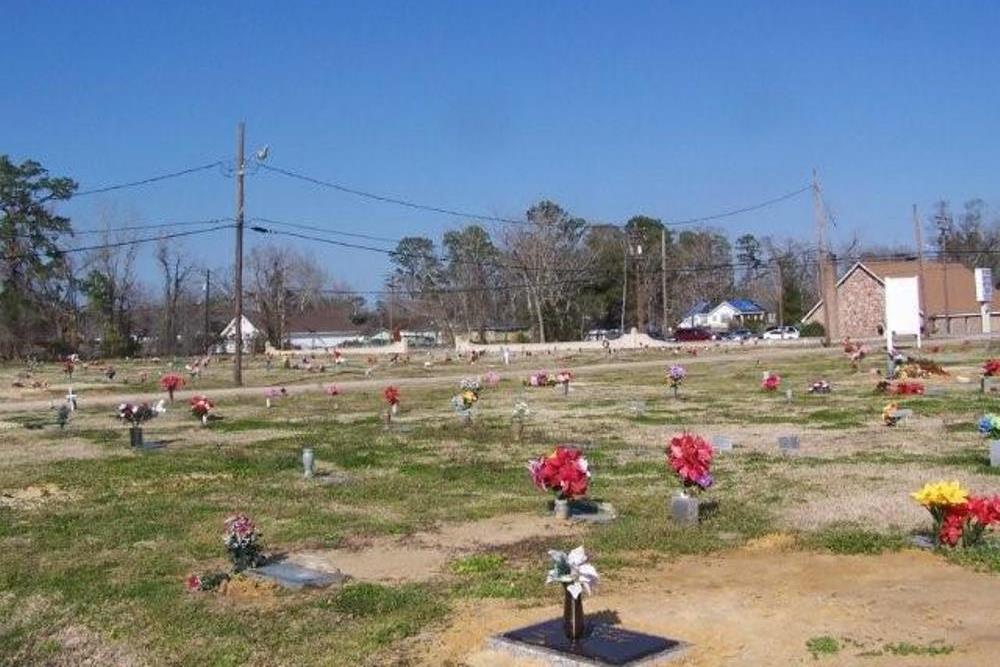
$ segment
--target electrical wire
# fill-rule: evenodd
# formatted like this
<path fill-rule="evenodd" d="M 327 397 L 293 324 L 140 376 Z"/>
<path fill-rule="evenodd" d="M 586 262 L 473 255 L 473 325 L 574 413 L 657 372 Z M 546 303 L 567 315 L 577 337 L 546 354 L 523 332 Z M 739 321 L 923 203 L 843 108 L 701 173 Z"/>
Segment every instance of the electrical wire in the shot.
<path fill-rule="evenodd" d="M 254 217 L 249 219 L 249 222 L 261 222 L 267 224 L 282 226 L 297 229 L 320 232 L 347 237 L 390 243 L 398 243 L 402 239 L 376 236 L 338 230 L 306 224 L 289 222 L 262 217 Z"/>
<path fill-rule="evenodd" d="M 170 239 L 204 234 L 235 227 L 235 224 L 225 224 L 206 229 L 202 229 L 158 235 L 151 237 L 124 240 L 120 241 L 69 248 L 57 248 L 49 254 L 52 258 L 69 254 L 97 250 L 108 249 Z M 10 261 L 30 257 L 29 253 L 14 253 L 1 256 L 6 261 Z"/>
<path fill-rule="evenodd" d="M 342 184 L 318 178 L 287 169 L 261 163 L 259 168 L 281 175 L 345 193 L 376 201 L 452 216 L 489 222 L 524 225 L 529 224 L 538 224 L 528 220 L 488 215 L 458 210 L 441 206 L 423 204 L 393 196 L 383 195 L 346 186 Z M 682 226 L 714 221 L 762 209 L 792 198 L 812 189 L 811 184 L 762 202 L 710 215 L 662 223 L 666 226 Z"/>
<path fill-rule="evenodd" d="M 224 165 L 224 161 L 216 161 L 211 163 L 151 177 L 139 180 L 79 191 L 72 194 L 70 199 L 86 196 L 114 191 L 151 184 L 219 167 Z"/>

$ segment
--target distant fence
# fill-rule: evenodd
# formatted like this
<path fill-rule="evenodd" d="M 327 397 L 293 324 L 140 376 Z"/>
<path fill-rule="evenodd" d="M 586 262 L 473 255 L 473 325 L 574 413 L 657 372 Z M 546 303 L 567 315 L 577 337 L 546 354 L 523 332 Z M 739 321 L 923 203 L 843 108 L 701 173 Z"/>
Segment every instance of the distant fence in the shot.
<path fill-rule="evenodd" d="M 321 354 L 333 355 L 336 350 L 344 356 L 371 356 L 391 354 L 406 354 L 410 352 L 408 342 L 404 340 L 389 344 L 373 346 L 351 346 L 307 349 L 287 350 L 281 350 L 274 348 L 268 344 L 265 350 L 265 354 L 276 357 L 297 356 L 306 357 Z"/>

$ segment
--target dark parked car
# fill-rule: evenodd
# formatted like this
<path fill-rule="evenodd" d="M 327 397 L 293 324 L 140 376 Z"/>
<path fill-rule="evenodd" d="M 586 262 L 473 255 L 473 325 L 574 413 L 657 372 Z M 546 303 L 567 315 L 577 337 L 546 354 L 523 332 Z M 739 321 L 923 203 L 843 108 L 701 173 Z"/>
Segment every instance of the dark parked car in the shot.
<path fill-rule="evenodd" d="M 754 338 L 754 334 L 750 330 L 746 329 L 738 329 L 730 332 L 730 340 L 741 341 L 745 341 Z"/>
<path fill-rule="evenodd" d="M 714 334 L 707 329 L 699 327 L 694 327 L 690 328 L 679 328 L 675 331 L 674 340 L 680 342 L 701 341 L 714 340 Z"/>

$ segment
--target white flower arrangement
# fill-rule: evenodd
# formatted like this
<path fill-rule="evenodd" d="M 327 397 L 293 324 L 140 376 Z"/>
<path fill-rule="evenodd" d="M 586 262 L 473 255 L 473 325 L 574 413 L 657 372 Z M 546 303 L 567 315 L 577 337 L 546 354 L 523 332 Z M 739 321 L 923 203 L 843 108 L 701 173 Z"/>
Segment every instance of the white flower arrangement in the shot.
<path fill-rule="evenodd" d="M 547 576 L 546 583 L 562 583 L 575 600 L 584 593 L 591 595 L 599 580 L 599 575 L 593 565 L 589 563 L 584 548 L 580 546 L 567 553 L 551 549 L 548 553 L 554 564 Z"/>

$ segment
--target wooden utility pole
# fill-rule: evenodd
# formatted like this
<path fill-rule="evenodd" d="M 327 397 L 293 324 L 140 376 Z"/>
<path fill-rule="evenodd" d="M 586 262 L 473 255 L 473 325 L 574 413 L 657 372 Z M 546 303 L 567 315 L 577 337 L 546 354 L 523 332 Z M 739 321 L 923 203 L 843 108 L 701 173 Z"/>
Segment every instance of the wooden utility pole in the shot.
<path fill-rule="evenodd" d="M 776 293 L 777 291 L 778 327 L 784 327 L 783 290 L 783 280 L 780 260 L 775 257 L 774 262 L 775 271 L 774 269 Z"/>
<path fill-rule="evenodd" d="M 237 130 L 236 157 L 235 165 L 236 173 L 236 213 L 235 274 L 234 279 L 235 301 L 235 346 L 234 383 L 239 386 L 243 385 L 242 373 L 243 351 L 242 347 L 243 343 L 242 321 L 243 317 L 243 243 L 244 221 L 244 179 L 245 173 L 244 144 L 245 122 L 240 120 Z"/>
<path fill-rule="evenodd" d="M 623 247 L 623 288 L 622 295 L 621 316 L 620 331 L 623 336 L 625 333 L 626 304 L 627 300 L 627 275 L 629 248 L 629 239 L 628 241 L 627 231 Z"/>
<path fill-rule="evenodd" d="M 205 351 L 207 355 L 211 343 L 210 322 L 210 278 L 211 274 L 210 270 L 206 270 L 205 278 L 204 301 L 204 341 Z"/>
<path fill-rule="evenodd" d="M 917 204 L 912 204 L 912 219 L 914 227 L 915 239 L 917 249 L 918 267 L 919 310 L 923 315 L 922 327 L 924 331 L 925 336 L 930 334 L 930 328 L 923 325 L 929 320 L 929 314 L 926 309 L 924 257 L 922 234 L 921 226 L 918 215 Z"/>
<path fill-rule="evenodd" d="M 814 213 L 817 230 L 818 249 L 817 253 L 819 293 L 824 305 L 824 343 L 829 345 L 833 336 L 838 334 L 838 319 L 835 278 L 826 274 L 834 270 L 830 264 L 827 240 L 827 221 L 822 201 L 821 192 L 817 172 L 813 168 L 813 176 L 812 185 L 814 204 Z M 830 282 L 834 283 L 831 290 L 829 286 Z"/>
<path fill-rule="evenodd" d="M 666 339 L 668 326 L 667 317 L 667 302 L 666 253 L 666 245 L 665 226 L 661 230 L 661 287 L 662 309 L 661 336 Z"/>

